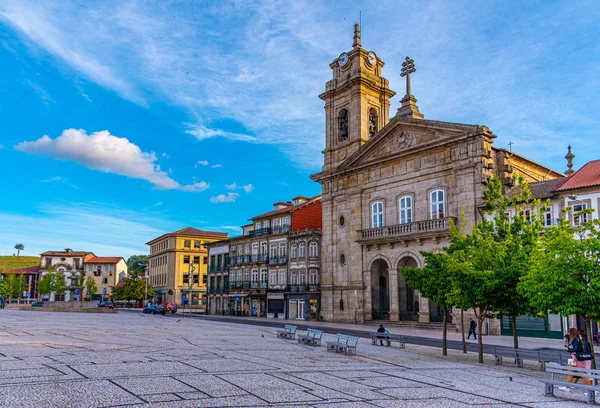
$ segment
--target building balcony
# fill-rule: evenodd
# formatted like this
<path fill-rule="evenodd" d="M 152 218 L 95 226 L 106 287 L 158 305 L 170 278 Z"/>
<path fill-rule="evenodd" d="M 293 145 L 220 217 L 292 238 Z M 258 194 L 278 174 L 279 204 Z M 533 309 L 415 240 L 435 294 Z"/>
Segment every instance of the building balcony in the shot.
<path fill-rule="evenodd" d="M 448 235 L 450 230 L 450 221 L 457 222 L 456 217 L 446 217 L 442 218 L 408 223 L 362 230 L 358 231 L 358 242 L 365 244 L 374 244 L 398 241 L 403 241 L 413 239 L 430 238 L 442 235 Z"/>
<path fill-rule="evenodd" d="M 268 228 L 257 229 L 259 230 L 254 230 L 249 232 L 249 237 L 254 237 L 271 235 L 271 228 L 267 227 Z"/>
<path fill-rule="evenodd" d="M 278 258 L 276 257 L 272 257 L 270 258 L 268 263 L 272 265 L 277 264 L 278 262 Z"/>
<path fill-rule="evenodd" d="M 319 292 L 319 285 L 317 284 L 309 284 L 308 287 L 308 291 L 311 292 Z"/>
<path fill-rule="evenodd" d="M 286 291 L 291 292 L 306 292 L 308 289 L 308 285 L 306 284 L 294 284 L 292 285 L 288 285 L 286 289 Z"/>
<path fill-rule="evenodd" d="M 268 262 L 269 258 L 267 254 L 260 254 L 258 257 L 258 262 L 266 262 L 264 263 Z"/>
<path fill-rule="evenodd" d="M 276 226 L 272 227 L 272 234 L 281 234 L 286 233 L 290 231 L 290 226 L 288 225 L 278 225 L 280 226 Z"/>

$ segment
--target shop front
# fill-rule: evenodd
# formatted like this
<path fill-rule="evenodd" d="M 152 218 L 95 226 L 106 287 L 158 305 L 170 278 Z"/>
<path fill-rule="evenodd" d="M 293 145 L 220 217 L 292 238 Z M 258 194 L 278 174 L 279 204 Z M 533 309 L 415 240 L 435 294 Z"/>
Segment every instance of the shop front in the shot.
<path fill-rule="evenodd" d="M 287 307 L 288 313 L 287 318 L 293 320 L 307 320 L 316 321 L 318 318 L 320 307 L 320 294 L 287 294 Z"/>
<path fill-rule="evenodd" d="M 257 317 L 266 317 L 266 313 L 267 299 L 264 295 L 260 296 L 250 295 L 250 306 L 249 310 L 250 316 Z"/>
<path fill-rule="evenodd" d="M 284 319 L 286 307 L 285 296 L 283 292 L 268 292 L 267 295 L 267 318 L 273 318 Z"/>
<path fill-rule="evenodd" d="M 250 299 L 247 294 L 229 294 L 229 314 L 236 316 L 249 316 L 250 306 Z"/>

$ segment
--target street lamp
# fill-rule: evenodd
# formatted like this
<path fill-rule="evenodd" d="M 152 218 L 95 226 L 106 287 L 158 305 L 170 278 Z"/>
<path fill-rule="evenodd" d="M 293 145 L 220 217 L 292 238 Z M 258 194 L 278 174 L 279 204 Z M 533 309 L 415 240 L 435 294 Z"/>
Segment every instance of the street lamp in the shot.
<path fill-rule="evenodd" d="M 189 286 L 189 293 L 190 311 L 190 317 L 192 314 L 192 299 L 193 279 L 193 273 L 195 269 L 194 262 L 190 263 L 190 267 L 188 276 Z"/>
<path fill-rule="evenodd" d="M 148 284 L 148 279 L 149 271 L 147 267 L 144 269 L 145 277 L 145 287 L 144 304 L 144 308 L 147 304 L 147 300 Z"/>

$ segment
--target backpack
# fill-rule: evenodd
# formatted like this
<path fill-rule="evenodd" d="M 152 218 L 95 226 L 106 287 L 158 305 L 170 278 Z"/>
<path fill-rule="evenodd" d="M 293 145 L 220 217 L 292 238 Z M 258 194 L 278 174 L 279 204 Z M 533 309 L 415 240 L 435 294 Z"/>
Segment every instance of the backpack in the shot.
<path fill-rule="evenodd" d="M 594 358 L 593 354 L 591 352 L 591 344 L 585 339 L 581 341 L 579 348 L 581 351 L 576 352 L 576 359 L 579 361 L 593 360 Z"/>

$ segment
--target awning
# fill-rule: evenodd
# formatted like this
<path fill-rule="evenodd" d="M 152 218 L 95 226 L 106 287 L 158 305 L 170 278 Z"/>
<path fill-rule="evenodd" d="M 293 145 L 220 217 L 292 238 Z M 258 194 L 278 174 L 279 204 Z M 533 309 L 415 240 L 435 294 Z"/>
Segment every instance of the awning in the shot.
<path fill-rule="evenodd" d="M 243 297 L 247 296 L 250 294 L 228 294 L 229 297 L 238 297 L 236 296 Z"/>

